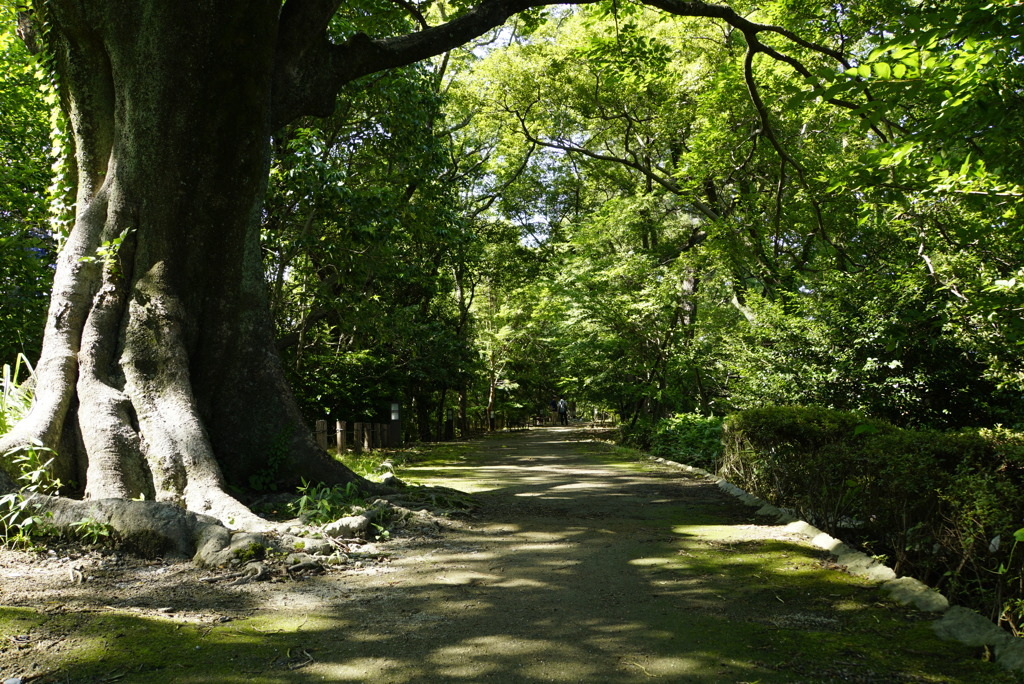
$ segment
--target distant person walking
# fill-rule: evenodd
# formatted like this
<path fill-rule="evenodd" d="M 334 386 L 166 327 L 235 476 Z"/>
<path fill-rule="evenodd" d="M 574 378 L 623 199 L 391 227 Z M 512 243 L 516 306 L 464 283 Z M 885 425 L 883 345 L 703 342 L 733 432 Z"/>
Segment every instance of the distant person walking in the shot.
<path fill-rule="evenodd" d="M 558 421 L 560 425 L 567 426 L 568 424 L 568 404 L 564 398 L 559 398 L 557 405 Z"/>

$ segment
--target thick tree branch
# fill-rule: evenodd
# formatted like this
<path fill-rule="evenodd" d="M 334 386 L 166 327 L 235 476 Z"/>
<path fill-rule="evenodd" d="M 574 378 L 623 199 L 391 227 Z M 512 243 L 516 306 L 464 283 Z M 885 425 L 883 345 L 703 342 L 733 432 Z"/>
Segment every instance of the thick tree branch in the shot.
<path fill-rule="evenodd" d="M 365 75 L 418 62 L 460 46 L 502 24 L 515 14 L 532 8 L 558 4 L 586 4 L 594 0 L 579 0 L 557 3 L 544 0 L 485 0 L 472 9 L 444 24 L 406 35 L 375 40 L 360 32 L 339 45 L 330 43 L 326 35 L 327 22 L 339 3 L 332 0 L 308 0 L 311 8 L 304 7 L 307 0 L 289 0 L 283 11 L 278 64 L 275 74 L 272 120 L 276 128 L 304 114 L 327 116 L 333 109 L 335 95 L 343 85 Z M 286 21 L 285 14 L 292 5 L 299 6 Z"/>
<path fill-rule="evenodd" d="M 317 73 L 323 70 L 331 44 L 327 36 L 327 26 L 341 3 L 340 0 L 288 0 L 282 8 L 279 22 L 273 88 L 272 118 L 276 129 L 305 113 L 325 116 L 333 112 L 336 93 L 341 84 L 331 90 L 321 87 Z"/>
<path fill-rule="evenodd" d="M 333 111 L 335 95 L 344 84 L 369 74 L 414 63 L 449 51 L 503 24 L 512 16 L 525 10 L 557 4 L 590 4 L 595 0 L 571 0 L 560 2 L 545 0 L 485 0 L 465 13 L 443 24 L 406 35 L 375 39 L 360 33 L 339 44 L 332 44 L 327 36 L 327 27 L 341 0 L 287 0 L 282 10 L 274 81 L 273 124 L 278 127 L 306 114 L 325 116 Z M 756 49 L 790 65 L 805 77 L 811 75 L 800 62 L 760 42 L 756 37 L 763 31 L 783 37 L 797 45 L 834 59 L 845 66 L 850 66 L 841 52 L 806 40 L 784 28 L 750 21 L 727 6 L 687 0 L 641 0 L 646 4 L 675 15 L 719 19 L 738 29 Z"/>

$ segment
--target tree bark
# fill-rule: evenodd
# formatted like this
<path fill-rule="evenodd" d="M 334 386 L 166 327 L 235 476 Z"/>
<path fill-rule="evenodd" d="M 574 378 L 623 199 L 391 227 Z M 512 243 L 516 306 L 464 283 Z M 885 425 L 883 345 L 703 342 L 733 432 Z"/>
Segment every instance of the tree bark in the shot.
<path fill-rule="evenodd" d="M 35 439 L 60 451 L 55 474 L 77 482 L 87 499 L 142 497 L 165 501 L 239 525 L 260 525 L 260 521 L 224 490 L 229 483 L 246 487 L 255 479 L 287 483 L 301 477 L 329 483 L 363 481 L 318 449 L 300 416 L 276 355 L 259 243 L 259 216 L 269 170 L 272 90 L 280 1 L 245 2 L 244 9 L 219 3 L 177 2 L 83 3 L 57 0 L 40 4 L 70 126 L 77 182 L 75 221 L 58 259 L 42 355 L 37 368 L 37 396 L 31 415 L 0 441 L 0 453 Z"/>

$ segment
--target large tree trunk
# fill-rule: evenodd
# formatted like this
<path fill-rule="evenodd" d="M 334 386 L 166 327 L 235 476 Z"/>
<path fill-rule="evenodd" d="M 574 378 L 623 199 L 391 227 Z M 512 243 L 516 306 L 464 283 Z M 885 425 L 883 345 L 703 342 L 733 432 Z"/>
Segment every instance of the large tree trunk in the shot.
<path fill-rule="evenodd" d="M 37 398 L 31 414 L 0 441 L 0 454 L 37 440 L 60 451 L 57 475 L 74 480 L 87 498 L 148 497 L 243 525 L 261 523 L 247 508 L 224 492 L 226 485 L 306 478 L 333 484 L 357 478 L 319 451 L 301 420 L 274 349 L 259 243 L 259 218 L 269 166 L 272 129 L 305 114 L 329 115 L 341 85 L 367 74 L 415 62 L 459 46 L 499 25 L 516 12 L 546 4 L 546 0 L 484 0 L 444 24 L 379 40 L 359 33 L 336 45 L 326 35 L 341 0 L 35 0 L 37 18 L 46 25 L 45 41 L 52 54 L 73 142 L 77 191 L 74 224 L 59 254 L 41 358 L 36 368 Z M 645 0 L 674 14 L 723 18 L 754 41 L 760 31 L 774 29 L 749 22 L 723 6 L 660 0 Z M 0 491 L 14 487 L 9 477 L 0 476 Z"/>
<path fill-rule="evenodd" d="M 309 479 L 337 483 L 357 478 L 318 449 L 302 421 L 276 356 L 259 243 L 259 217 L 269 167 L 272 89 L 280 0 L 252 0 L 246 3 L 176 2 L 81 3 L 70 0 L 49 0 L 40 4 L 72 132 L 77 180 L 75 222 L 59 256 L 41 360 L 37 367 L 37 400 L 31 415 L 0 442 L 0 453 L 34 438 L 59 451 L 57 475 L 77 482 L 88 499 L 144 497 L 173 503 L 239 525 L 260 524 L 247 508 L 225 493 L 225 484 Z"/>

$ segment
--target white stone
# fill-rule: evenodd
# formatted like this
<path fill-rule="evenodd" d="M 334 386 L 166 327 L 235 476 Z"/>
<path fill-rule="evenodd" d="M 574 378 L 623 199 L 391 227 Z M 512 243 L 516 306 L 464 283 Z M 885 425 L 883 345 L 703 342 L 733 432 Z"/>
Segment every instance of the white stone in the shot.
<path fill-rule="evenodd" d="M 325 525 L 323 529 L 324 533 L 334 538 L 349 538 L 359 536 L 367 530 L 371 522 L 371 518 L 365 515 L 358 515 L 345 517 Z"/>
<path fill-rule="evenodd" d="M 886 581 L 882 586 L 892 599 L 898 603 L 913 606 L 919 610 L 927 612 L 939 612 L 946 611 L 949 607 L 948 599 L 940 593 L 916 579 L 911 577 L 904 577 Z"/>

